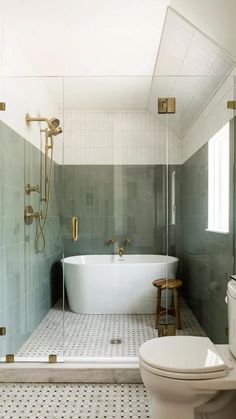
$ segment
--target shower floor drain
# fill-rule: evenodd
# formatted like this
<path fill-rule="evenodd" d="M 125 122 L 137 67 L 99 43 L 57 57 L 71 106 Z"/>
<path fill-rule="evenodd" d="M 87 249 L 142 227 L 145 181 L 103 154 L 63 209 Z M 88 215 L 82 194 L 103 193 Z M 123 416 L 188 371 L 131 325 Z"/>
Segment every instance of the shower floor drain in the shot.
<path fill-rule="evenodd" d="M 122 339 L 120 338 L 111 338 L 110 343 L 113 344 L 121 344 L 122 343 Z"/>

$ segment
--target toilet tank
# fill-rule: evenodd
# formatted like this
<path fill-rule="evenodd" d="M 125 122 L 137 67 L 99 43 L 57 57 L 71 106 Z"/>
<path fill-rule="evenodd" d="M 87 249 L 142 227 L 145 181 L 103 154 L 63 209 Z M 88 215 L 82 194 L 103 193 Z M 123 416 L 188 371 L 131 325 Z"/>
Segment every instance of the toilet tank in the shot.
<path fill-rule="evenodd" d="M 228 313 L 228 319 L 229 325 L 228 323 L 229 342 L 229 346 L 230 350 L 235 358 L 236 358 L 236 281 L 235 279 L 231 279 L 228 284 L 227 293 Z"/>

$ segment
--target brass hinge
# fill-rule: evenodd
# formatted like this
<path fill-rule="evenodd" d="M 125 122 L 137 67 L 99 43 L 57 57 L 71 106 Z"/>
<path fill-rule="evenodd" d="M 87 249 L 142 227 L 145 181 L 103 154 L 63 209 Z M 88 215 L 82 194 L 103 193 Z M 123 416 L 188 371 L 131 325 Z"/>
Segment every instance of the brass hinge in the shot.
<path fill-rule="evenodd" d="M 227 101 L 227 108 L 229 109 L 236 110 L 236 101 Z"/>
<path fill-rule="evenodd" d="M 6 357 L 6 363 L 14 363 L 14 354 L 7 354 Z"/>
<path fill-rule="evenodd" d="M 53 354 L 50 354 L 48 357 L 48 362 L 51 363 L 57 363 L 57 355 Z"/>
<path fill-rule="evenodd" d="M 176 99 L 174 98 L 158 98 L 158 114 L 174 114 L 176 111 Z"/>
<path fill-rule="evenodd" d="M 169 336 L 174 336 L 176 333 L 176 328 L 175 324 L 159 324 L 157 328 L 158 330 L 158 337 Z"/>
<path fill-rule="evenodd" d="M 0 102 L 0 111 L 5 111 L 6 109 L 6 103 L 4 102 Z"/>
<path fill-rule="evenodd" d="M 5 336 L 6 334 L 6 327 L 0 327 L 0 336 Z"/>

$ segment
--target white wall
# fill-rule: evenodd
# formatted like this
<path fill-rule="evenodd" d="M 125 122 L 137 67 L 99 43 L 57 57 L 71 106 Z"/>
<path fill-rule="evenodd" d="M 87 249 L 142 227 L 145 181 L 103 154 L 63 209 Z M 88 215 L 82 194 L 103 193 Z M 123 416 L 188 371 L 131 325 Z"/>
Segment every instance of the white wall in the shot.
<path fill-rule="evenodd" d="M 167 141 L 167 131 L 164 125 L 156 118 L 146 111 L 129 110 L 105 111 L 96 111 L 66 110 L 64 117 L 64 140 L 65 144 L 64 159 L 65 164 L 162 164 L 166 163 Z M 180 161 L 180 140 L 169 132 L 169 163 L 177 165 Z M 59 156 L 55 155 L 58 161 L 62 152 L 58 149 Z"/>
<path fill-rule="evenodd" d="M 171 0 L 170 5 L 177 11 L 193 24 L 223 47 L 227 51 L 236 57 L 236 27 L 235 23 L 236 11 L 236 0 Z"/>
<path fill-rule="evenodd" d="M 29 128 L 25 122 L 25 114 L 28 113 L 33 116 L 57 116 L 58 111 L 57 100 L 51 96 L 48 86 L 51 80 L 38 77 L 25 77 L 22 75 L 35 74 L 34 70 L 22 51 L 16 40 L 4 23 L 0 21 L 0 101 L 6 102 L 6 111 L 0 111 L 0 119 L 38 148 L 41 148 L 40 139 L 40 125 L 34 122 Z M 62 82 L 57 78 L 58 87 L 58 91 L 62 90 Z M 19 77 L 12 76 L 19 73 Z M 62 141 L 62 137 L 59 141 Z"/>
<path fill-rule="evenodd" d="M 210 138 L 234 116 L 234 111 L 227 109 L 227 100 L 234 100 L 235 94 L 235 79 L 233 76 L 229 76 L 221 86 L 204 109 L 182 140 L 181 161 L 183 163 L 202 147 Z"/>

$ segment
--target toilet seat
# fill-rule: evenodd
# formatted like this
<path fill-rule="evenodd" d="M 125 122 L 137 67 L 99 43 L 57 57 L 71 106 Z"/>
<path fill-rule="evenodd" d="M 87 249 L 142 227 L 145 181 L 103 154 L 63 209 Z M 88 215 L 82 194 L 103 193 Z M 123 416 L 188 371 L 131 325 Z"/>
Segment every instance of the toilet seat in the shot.
<path fill-rule="evenodd" d="M 217 378 L 226 376 L 228 372 L 228 368 L 224 361 L 221 357 L 214 345 L 209 338 L 204 337 L 186 336 L 171 336 L 169 337 L 165 337 L 153 339 L 146 342 L 140 347 L 140 361 L 146 369 L 155 374 L 165 377 L 186 380 L 203 380 Z"/>

